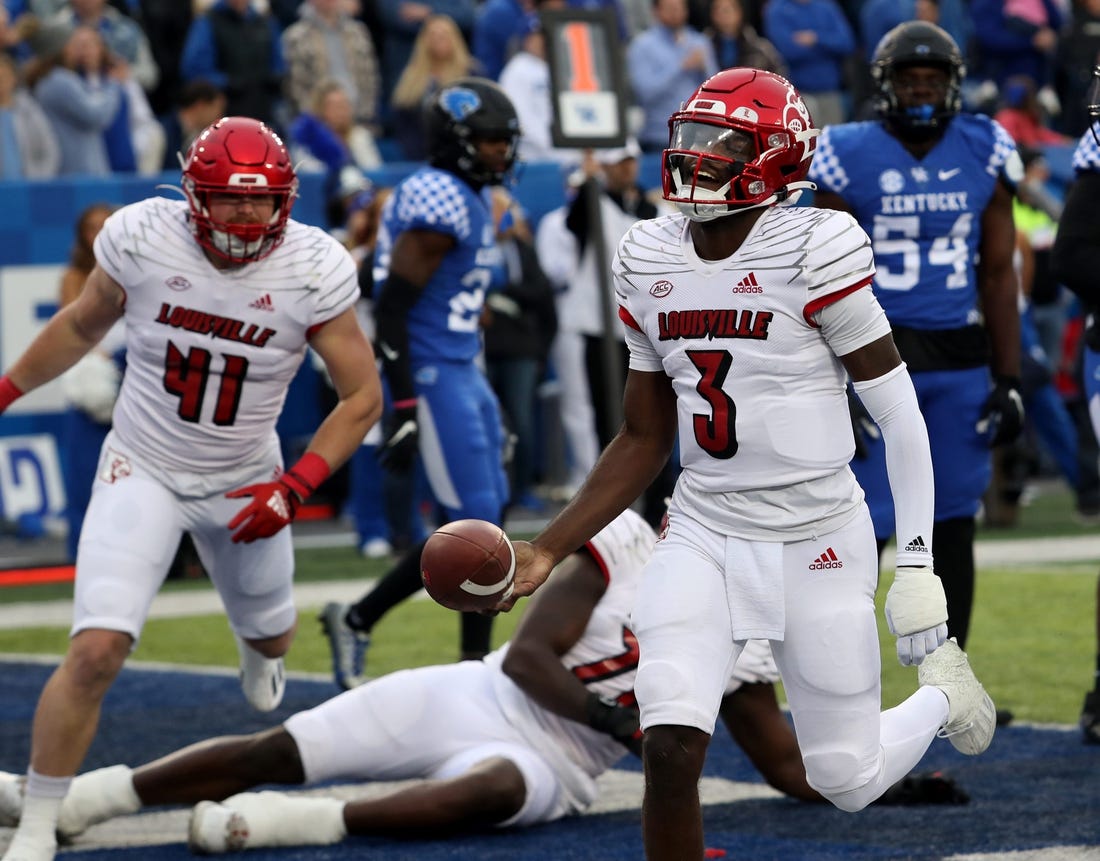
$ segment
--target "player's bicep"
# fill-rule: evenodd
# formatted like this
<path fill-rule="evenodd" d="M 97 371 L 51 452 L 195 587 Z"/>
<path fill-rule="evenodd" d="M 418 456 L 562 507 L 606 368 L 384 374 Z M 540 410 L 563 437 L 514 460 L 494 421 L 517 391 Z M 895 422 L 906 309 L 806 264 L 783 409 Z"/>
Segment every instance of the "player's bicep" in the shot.
<path fill-rule="evenodd" d="M 86 279 L 84 287 L 71 305 L 67 306 L 73 325 L 82 336 L 91 341 L 98 342 L 109 331 L 111 327 L 123 314 L 125 302 L 125 292 L 120 284 L 112 278 L 97 264 Z"/>
<path fill-rule="evenodd" d="M 671 451 L 675 438 L 677 426 L 676 396 L 671 380 L 663 371 L 649 372 L 631 368 L 627 374 L 623 404 L 624 423 L 623 430 L 628 436 Z"/>
<path fill-rule="evenodd" d="M 1011 269 L 1015 247 L 1015 228 L 1012 203 L 1012 193 L 1004 182 L 998 181 L 994 192 L 982 215 L 981 225 L 982 233 L 980 248 L 979 271 L 982 275 L 1002 274 Z"/>
<path fill-rule="evenodd" d="M 394 244 L 391 256 L 390 272 L 399 276 L 414 284 L 421 286 L 426 284 L 441 264 L 444 258 L 456 245 L 457 241 L 453 235 L 447 233 L 416 229 L 405 231 L 399 234 Z"/>
<path fill-rule="evenodd" d="M 323 361 L 339 396 L 344 399 L 354 392 L 365 390 L 368 395 L 381 396 L 380 384 L 374 354 L 370 344 L 358 321 L 354 308 L 349 308 L 316 329 L 309 343 Z"/>

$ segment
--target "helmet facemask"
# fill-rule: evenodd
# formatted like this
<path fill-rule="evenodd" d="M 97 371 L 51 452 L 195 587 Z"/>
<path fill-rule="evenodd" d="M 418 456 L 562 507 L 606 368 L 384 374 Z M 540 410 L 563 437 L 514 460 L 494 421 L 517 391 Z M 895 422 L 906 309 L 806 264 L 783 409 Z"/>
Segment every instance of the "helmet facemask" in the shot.
<path fill-rule="evenodd" d="M 795 199 L 800 189 L 813 186 L 801 181 L 809 165 L 810 144 L 819 131 L 808 128 L 801 132 L 793 132 L 786 129 L 766 129 L 747 124 L 742 127 L 712 124 L 695 120 L 676 120 L 672 125 L 670 148 L 665 152 L 664 197 L 675 204 L 682 213 L 694 221 L 709 221 L 735 212 Z M 791 153 L 806 146 L 807 158 L 791 162 Z M 777 176 L 791 182 L 776 181 Z"/>
<path fill-rule="evenodd" d="M 234 263 L 254 262 L 268 256 L 282 240 L 285 227 L 294 198 L 297 194 L 297 179 L 291 192 L 278 194 L 256 189 L 237 192 L 223 188 L 202 188 L 185 178 L 183 187 L 192 207 L 192 219 L 196 237 L 202 246 L 223 260 Z M 267 222 L 243 223 L 216 220 L 210 215 L 209 201 L 213 194 L 232 194 L 237 197 L 262 196 L 273 198 L 272 214 Z"/>
<path fill-rule="evenodd" d="M 883 78 L 880 84 L 880 112 L 886 119 L 904 138 L 917 142 L 937 137 L 959 112 L 961 103 L 961 82 L 959 76 L 948 63 L 918 62 L 892 64 L 883 71 Z M 938 69 L 945 74 L 945 82 L 941 85 L 930 82 L 913 85 L 907 83 L 907 78 L 922 69 Z M 914 104 L 905 104 L 906 100 L 899 95 L 907 90 L 911 92 L 922 88 L 931 89 L 937 96 L 933 101 L 924 101 Z"/>

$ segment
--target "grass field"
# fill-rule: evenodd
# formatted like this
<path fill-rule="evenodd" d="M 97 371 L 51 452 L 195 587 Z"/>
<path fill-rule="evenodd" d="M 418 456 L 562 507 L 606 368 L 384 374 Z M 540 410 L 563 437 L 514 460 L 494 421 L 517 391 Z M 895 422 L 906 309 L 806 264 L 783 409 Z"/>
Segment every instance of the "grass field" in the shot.
<path fill-rule="evenodd" d="M 1018 719 L 1048 723 L 1075 723 L 1095 668 L 1094 615 L 1097 565 L 1091 563 L 980 570 L 969 647 L 973 665 L 1000 707 L 1011 709 Z M 410 601 L 396 608 L 376 627 L 368 657 L 368 673 L 377 675 L 400 668 L 453 661 L 458 649 L 458 616 L 426 600 Z M 208 665 L 235 665 L 236 653 L 224 616 L 215 615 L 181 619 L 154 619 L 148 623 L 134 659 Z M 1078 535 L 1090 530 L 1072 520 L 1072 500 L 1066 492 L 1047 490 L 1021 511 L 1019 524 L 1013 529 L 981 530 L 980 537 L 1006 539 Z M 298 552 L 298 581 L 362 579 L 364 583 L 383 572 L 386 563 L 364 560 L 350 547 Z M 316 608 L 302 607 L 299 634 L 286 664 L 291 672 L 329 672 L 329 651 L 315 618 Z M 65 628 L 31 628 L 0 631 L 0 653 L 61 655 L 67 642 Z M 916 671 L 896 664 L 893 641 L 882 623 L 884 705 L 893 705 L 909 694 L 916 685 Z M 0 603 L 68 598 L 72 587 L 58 585 L 0 589 Z M 513 629 L 523 608 L 496 619 L 493 645 L 503 642 Z M 171 582 L 166 591 L 210 588 L 203 582 Z M 883 600 L 891 577 L 884 571 L 878 597 Z"/>

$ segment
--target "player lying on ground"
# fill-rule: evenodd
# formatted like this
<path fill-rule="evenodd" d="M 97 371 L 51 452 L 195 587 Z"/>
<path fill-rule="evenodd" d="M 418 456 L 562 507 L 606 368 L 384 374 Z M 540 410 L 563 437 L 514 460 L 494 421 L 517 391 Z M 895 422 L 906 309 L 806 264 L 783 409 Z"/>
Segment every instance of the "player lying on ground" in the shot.
<path fill-rule="evenodd" d="M 194 849 L 216 853 L 263 846 L 337 843 L 348 834 L 419 833 L 536 824 L 583 811 L 597 797 L 595 779 L 640 742 L 632 689 L 638 653 L 635 639 L 626 624 L 640 574 L 653 549 L 655 533 L 629 509 L 564 562 L 532 602 L 509 644 L 483 660 L 396 672 L 342 694 L 265 732 L 206 740 L 141 767 L 113 766 L 78 776 L 62 806 L 59 828 L 69 838 L 98 822 L 151 805 L 200 802 L 192 816 L 189 841 Z M 751 642 L 734 671 L 721 713 L 731 732 L 770 785 L 794 798 L 821 800 L 807 784 L 794 736 L 777 704 L 772 682 L 778 677 L 766 642 Z M 236 794 L 262 783 L 300 784 L 336 780 L 397 780 L 424 777 L 424 782 L 377 798 L 349 801 L 285 796 L 274 792 Z M 934 778 L 899 785 L 897 800 L 911 798 L 915 786 L 924 800 L 964 800 L 946 780 Z M 18 776 L 0 778 L 0 822 L 18 817 L 20 802 Z"/>

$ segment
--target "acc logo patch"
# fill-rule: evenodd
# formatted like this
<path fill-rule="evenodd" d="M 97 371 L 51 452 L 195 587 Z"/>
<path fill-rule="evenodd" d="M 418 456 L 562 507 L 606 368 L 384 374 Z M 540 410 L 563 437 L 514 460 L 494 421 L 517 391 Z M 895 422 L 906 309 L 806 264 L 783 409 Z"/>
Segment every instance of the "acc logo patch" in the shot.
<path fill-rule="evenodd" d="M 178 275 L 168 278 L 165 282 L 166 286 L 175 291 L 183 291 L 191 288 L 192 285 L 185 277 Z"/>
<path fill-rule="evenodd" d="M 481 106 L 481 101 L 478 95 L 473 90 L 462 87 L 452 87 L 443 91 L 440 96 L 439 103 L 446 113 L 458 122 L 464 120 Z"/>
<path fill-rule="evenodd" d="M 673 286 L 671 282 L 663 280 L 655 283 L 651 288 L 649 292 L 656 298 L 662 298 L 670 294 L 673 288 Z"/>

